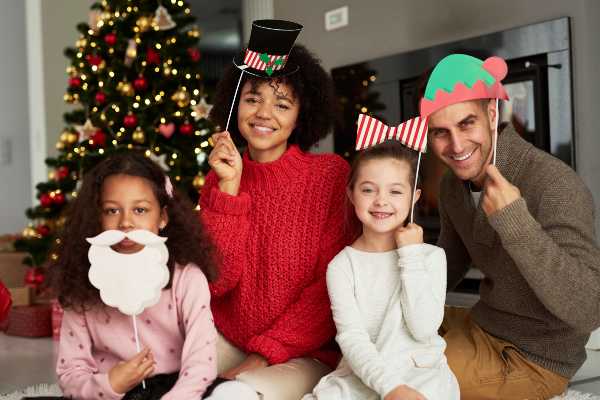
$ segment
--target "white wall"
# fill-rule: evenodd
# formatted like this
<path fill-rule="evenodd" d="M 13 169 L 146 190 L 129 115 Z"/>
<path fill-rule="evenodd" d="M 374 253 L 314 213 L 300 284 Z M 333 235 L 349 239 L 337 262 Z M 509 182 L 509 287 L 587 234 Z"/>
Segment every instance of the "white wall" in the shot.
<path fill-rule="evenodd" d="M 276 0 L 275 5 L 275 18 L 295 20 L 305 26 L 298 40 L 305 44 L 321 58 L 326 69 L 431 46 L 566 16 L 571 17 L 573 64 L 576 149 L 577 171 L 594 194 L 596 205 L 596 231 L 600 234 L 600 131 L 598 127 L 597 115 L 600 110 L 600 79 L 596 76 L 600 62 L 600 47 L 597 42 L 600 37 L 600 1 L 596 0 L 418 0 L 309 0 L 305 1 L 289 0 Z M 349 5 L 349 26 L 328 33 L 324 28 L 324 12 L 344 5 Z M 331 140 L 322 143 L 322 148 L 331 150 Z"/>
<path fill-rule="evenodd" d="M 21 0 L 7 0 L 2 2 L 2 10 L 0 14 L 0 54 L 2 58 L 0 65 L 0 154 L 8 156 L 9 160 L 3 161 L 4 157 L 0 156 L 0 233 L 20 232 L 26 222 L 24 211 L 31 203 L 29 151 L 29 127 L 27 65 L 27 53 L 25 19 L 25 3 Z"/>

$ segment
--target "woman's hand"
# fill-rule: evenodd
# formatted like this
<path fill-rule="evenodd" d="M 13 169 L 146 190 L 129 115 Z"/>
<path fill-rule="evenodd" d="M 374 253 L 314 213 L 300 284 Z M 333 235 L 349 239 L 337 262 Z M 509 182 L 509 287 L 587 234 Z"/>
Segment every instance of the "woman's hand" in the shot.
<path fill-rule="evenodd" d="M 237 375 L 241 374 L 241 373 L 254 370 L 267 367 L 269 364 L 265 358 L 258 354 L 252 353 L 239 365 L 221 373 L 220 377 L 227 379 L 235 379 Z"/>
<path fill-rule="evenodd" d="M 146 348 L 140 352 L 131 359 L 125 362 L 120 362 L 111 368 L 108 373 L 109 382 L 112 388 L 116 393 L 123 394 L 132 389 L 145 379 L 151 375 L 154 371 L 155 363 L 153 356 L 150 350 Z"/>
<path fill-rule="evenodd" d="M 417 391 L 406 385 L 399 385 L 385 396 L 383 400 L 427 400 L 422 394 Z"/>
<path fill-rule="evenodd" d="M 223 192 L 234 196 L 238 195 L 242 172 L 242 159 L 230 136 L 229 132 L 225 131 L 212 135 L 212 139 L 214 147 L 208 158 L 209 164 L 216 174 L 219 179 L 219 189 Z"/>
<path fill-rule="evenodd" d="M 398 248 L 412 244 L 419 244 L 423 243 L 423 229 L 418 225 L 413 223 L 409 223 L 406 227 L 400 227 L 396 230 L 395 234 L 395 238 Z"/>

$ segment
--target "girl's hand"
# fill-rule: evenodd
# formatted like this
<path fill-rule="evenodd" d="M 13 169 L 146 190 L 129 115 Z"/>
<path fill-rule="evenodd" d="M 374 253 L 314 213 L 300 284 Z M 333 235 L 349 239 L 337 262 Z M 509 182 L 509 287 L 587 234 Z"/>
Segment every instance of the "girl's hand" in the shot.
<path fill-rule="evenodd" d="M 214 147 L 208 158 L 209 164 L 216 174 L 219 179 L 219 189 L 223 192 L 236 196 L 239 192 L 239 188 L 242 172 L 242 159 L 230 136 L 229 132 L 225 131 L 212 135 L 212 139 Z"/>
<path fill-rule="evenodd" d="M 267 360 L 262 356 L 258 354 L 252 353 L 239 365 L 221 373 L 222 378 L 234 380 L 236 376 L 244 372 L 250 371 L 258 369 L 267 367 L 269 365 Z"/>
<path fill-rule="evenodd" d="M 132 389 L 145 379 L 151 375 L 154 371 L 155 363 L 153 356 L 150 350 L 146 348 L 140 352 L 131 359 L 125 362 L 120 362 L 111 368 L 108 373 L 109 382 L 112 388 L 116 393 L 123 394 Z"/>
<path fill-rule="evenodd" d="M 406 385 L 399 385 L 385 396 L 383 400 L 427 400 L 422 394 L 417 391 Z"/>
<path fill-rule="evenodd" d="M 413 223 L 409 223 L 406 227 L 399 227 L 394 234 L 395 236 L 396 243 L 399 248 L 405 246 L 413 244 L 419 244 L 423 243 L 423 229 L 418 225 Z"/>

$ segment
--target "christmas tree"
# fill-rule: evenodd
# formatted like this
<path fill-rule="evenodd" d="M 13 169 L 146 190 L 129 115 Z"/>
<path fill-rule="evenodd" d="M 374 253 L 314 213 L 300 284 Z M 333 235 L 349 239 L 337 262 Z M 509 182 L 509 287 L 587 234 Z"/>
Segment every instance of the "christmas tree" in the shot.
<path fill-rule="evenodd" d="M 76 28 L 81 34 L 74 47 L 65 48 L 65 55 L 71 62 L 67 68 L 68 87 L 63 100 L 74 105 L 76 109 L 63 115 L 66 126 L 57 143 L 58 157 L 45 160 L 49 170 L 48 181 L 36 185 L 39 204 L 27 210 L 26 215 L 31 221 L 15 244 L 16 249 L 30 253 L 24 263 L 36 267 L 42 266 L 48 257 L 55 258 L 49 251 L 57 240 L 56 233 L 65 222 L 63 211 L 71 199 L 77 195 L 78 181 L 85 172 L 105 157 L 120 151 L 141 151 L 159 163 L 182 192 L 188 194 L 193 202 L 197 202 L 198 190 L 203 184 L 208 165 L 206 161 L 209 150 L 208 138 L 214 129 L 206 119 L 210 108 L 206 101 L 206 90 L 203 86 L 199 63 L 201 54 L 197 46 L 200 34 L 186 1 L 178 0 L 104 0 L 91 6 L 89 23 L 80 23 Z M 39 269 L 34 269 L 27 274 L 28 283 L 34 285 L 43 279 Z"/>

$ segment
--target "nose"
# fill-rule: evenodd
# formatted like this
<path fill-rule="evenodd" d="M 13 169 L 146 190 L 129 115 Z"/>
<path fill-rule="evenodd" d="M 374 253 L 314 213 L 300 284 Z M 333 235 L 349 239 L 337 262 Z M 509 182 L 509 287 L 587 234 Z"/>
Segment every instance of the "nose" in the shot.
<path fill-rule="evenodd" d="M 450 146 L 453 153 L 458 154 L 462 153 L 464 150 L 464 146 L 463 139 L 460 135 L 460 134 L 455 131 L 451 131 L 449 136 L 450 138 Z"/>
<path fill-rule="evenodd" d="M 269 119 L 271 116 L 271 106 L 265 101 L 259 103 L 258 108 L 256 114 L 257 117 L 263 119 Z"/>
<path fill-rule="evenodd" d="M 383 206 L 387 204 L 387 197 L 385 192 L 383 191 L 381 191 L 376 195 L 375 200 L 375 205 L 378 206 Z"/>
<path fill-rule="evenodd" d="M 134 226 L 132 218 L 131 213 L 127 212 L 123 212 L 119 221 L 119 230 L 125 231 L 126 232 L 131 230 L 135 227 Z"/>

